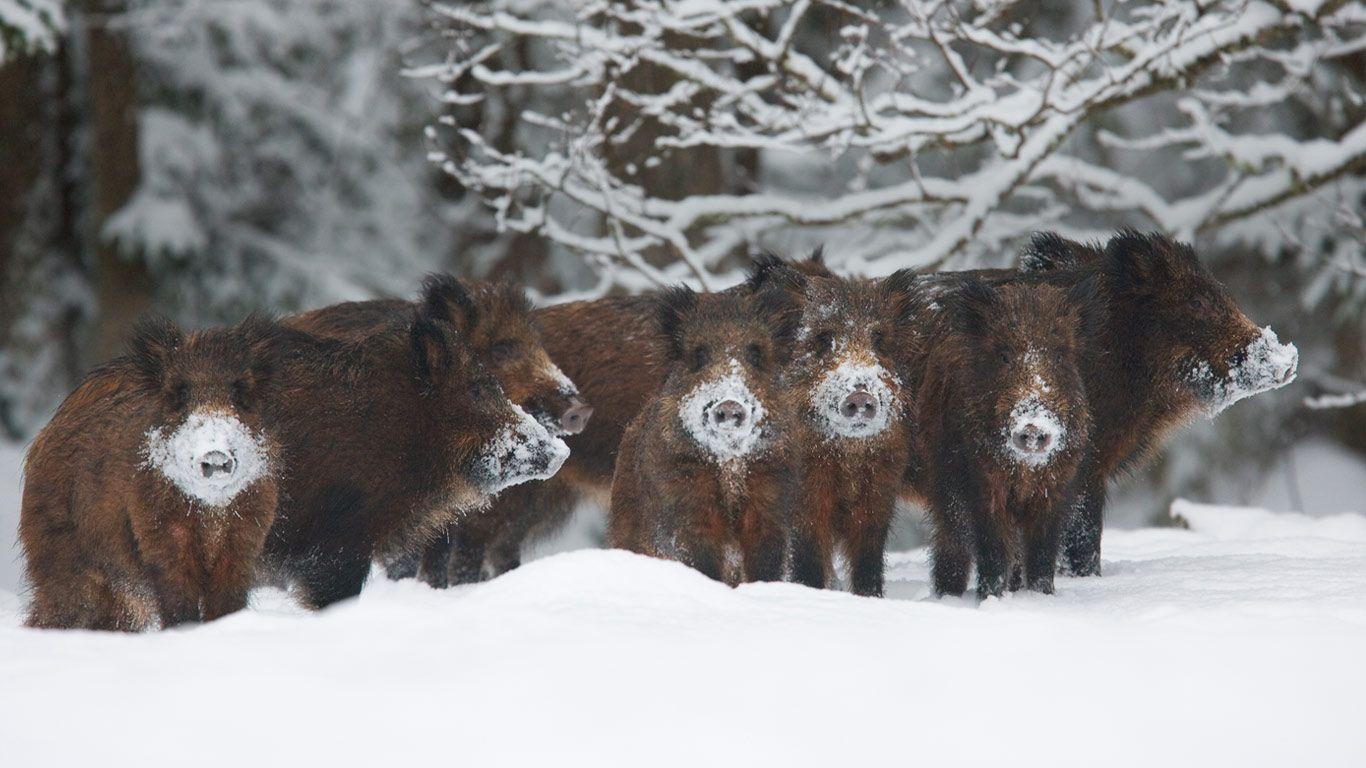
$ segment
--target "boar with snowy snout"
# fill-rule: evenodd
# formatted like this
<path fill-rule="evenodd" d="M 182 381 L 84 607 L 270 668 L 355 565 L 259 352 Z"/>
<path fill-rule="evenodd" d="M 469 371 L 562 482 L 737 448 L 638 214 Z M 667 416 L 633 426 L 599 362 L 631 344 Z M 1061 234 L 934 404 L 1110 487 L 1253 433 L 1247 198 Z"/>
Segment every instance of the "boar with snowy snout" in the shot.
<path fill-rule="evenodd" d="M 756 261 L 749 280 L 752 290 L 772 281 L 804 297 L 804 310 L 792 360 L 783 373 L 782 385 L 797 415 L 795 429 L 802 456 L 800 498 L 793 524 L 792 577 L 797 582 L 821 588 L 832 582 L 835 551 L 841 549 L 849 566 L 849 586 L 855 594 L 881 596 L 884 582 L 884 552 L 900 483 L 911 446 L 901 366 L 908 356 L 903 346 L 915 337 L 908 330 L 916 315 L 915 277 L 906 269 L 882 280 L 842 278 L 814 267 L 820 264 L 820 253 L 794 267 L 769 256 Z"/>
<path fill-rule="evenodd" d="M 509 398 L 559 438 L 581 433 L 594 411 L 580 396 L 578 390 L 547 355 L 524 290 L 514 284 L 463 280 L 437 273 L 424 280 L 421 301 L 426 302 L 426 312 L 451 324 L 467 342 L 474 356 L 498 381 Z M 394 579 L 418 576 L 436 588 L 479 580 L 488 558 L 498 573 L 513 567 L 520 554 L 522 540 L 541 520 L 546 502 L 531 499 L 540 483 L 527 483 L 506 490 L 487 507 L 467 510 L 421 549 L 385 559 L 385 574 Z M 417 303 L 393 299 L 341 303 L 282 320 L 285 325 L 319 336 L 356 341 L 415 311 Z"/>
<path fill-rule="evenodd" d="M 1094 280 L 1080 282 L 1069 293 L 1053 286 L 1012 284 L 994 288 L 973 278 L 961 286 L 925 359 L 925 373 L 917 401 L 920 449 L 928 479 L 930 517 L 933 523 L 933 581 L 936 594 L 961 595 L 967 588 L 970 566 L 976 561 L 978 597 L 1001 595 L 1007 587 L 1052 592 L 1060 536 L 1076 496 L 1076 473 L 1087 447 L 1089 421 L 1082 378 L 1078 368 L 1078 352 L 1097 321 Z"/>
<path fill-rule="evenodd" d="M 37 627 L 135 631 L 215 619 L 244 607 L 261 548 L 276 511 L 278 463 L 272 422 L 262 416 L 263 406 L 273 398 L 278 325 L 253 317 L 234 327 L 185 334 L 168 321 L 155 317 L 142 320 L 133 331 L 129 354 L 89 373 L 35 440 L 26 458 L 20 533 L 34 594 L 28 624 Z"/>
<path fill-rule="evenodd" d="M 755 295 L 701 294 L 679 286 L 657 297 L 658 327 L 666 344 L 668 367 L 664 383 L 628 425 L 620 445 L 612 486 L 609 525 L 610 546 L 685 563 L 716 580 L 730 583 L 781 579 L 797 458 L 791 444 L 791 424 L 779 395 L 778 378 L 800 321 L 800 306 L 786 290 L 764 290 Z"/>
<path fill-rule="evenodd" d="M 1085 355 L 1082 373 L 1093 423 L 1093 444 L 1080 471 L 1082 478 L 1076 516 L 1065 537 L 1063 570 L 1079 576 L 1100 574 L 1100 546 L 1107 479 L 1137 469 L 1174 429 L 1201 415 L 1212 418 L 1238 400 L 1291 383 L 1297 371 L 1298 353 L 1293 344 L 1281 343 L 1271 328 L 1258 328 L 1242 311 L 1227 290 L 1204 267 L 1191 247 L 1161 235 L 1122 230 L 1102 246 L 1077 243 L 1047 232 L 1037 235 L 1023 254 L 1021 269 L 1032 274 L 1014 278 L 1038 280 L 1065 287 L 1095 276 L 1099 281 L 1099 300 L 1107 306 L 1106 318 Z"/>
<path fill-rule="evenodd" d="M 280 512 L 266 543 L 265 558 L 271 576 L 296 586 L 304 603 L 319 607 L 359 594 L 374 558 L 387 558 L 418 549 L 464 512 L 486 506 L 498 492 L 519 483 L 553 476 L 569 453 L 566 444 L 506 397 L 496 379 L 475 359 L 468 343 L 446 316 L 439 300 L 430 295 L 416 309 L 358 340 L 319 339 L 294 331 L 312 344 L 302 345 L 281 370 L 278 393 L 269 412 L 280 428 L 282 461 L 289 470 L 282 480 Z"/>

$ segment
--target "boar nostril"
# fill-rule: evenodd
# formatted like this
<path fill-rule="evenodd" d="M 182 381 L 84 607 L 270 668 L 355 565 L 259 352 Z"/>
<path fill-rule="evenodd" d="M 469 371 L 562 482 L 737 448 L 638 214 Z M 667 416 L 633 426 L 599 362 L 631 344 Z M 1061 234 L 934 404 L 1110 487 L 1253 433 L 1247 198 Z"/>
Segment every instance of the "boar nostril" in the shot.
<path fill-rule="evenodd" d="M 734 400 L 726 400 L 713 407 L 711 417 L 714 422 L 719 425 L 732 424 L 737 427 L 743 425 L 747 417 L 747 411 L 742 404 Z"/>
<path fill-rule="evenodd" d="M 593 407 L 576 398 L 562 415 L 560 419 L 560 425 L 563 431 L 569 434 L 579 434 L 585 429 L 594 411 Z"/>
<path fill-rule="evenodd" d="M 871 419 L 876 415 L 877 409 L 876 399 L 866 391 L 859 390 L 848 395 L 842 402 L 840 412 L 846 419 Z"/>
<path fill-rule="evenodd" d="M 1032 424 L 1028 424 L 1012 432 L 1012 441 L 1015 447 L 1022 452 L 1029 453 L 1041 453 L 1047 451 L 1053 440 L 1053 436 L 1049 433 Z"/>
<path fill-rule="evenodd" d="M 220 475 L 231 475 L 235 469 L 236 462 L 227 452 L 215 450 L 202 455 L 199 464 L 203 477 L 210 479 Z"/>

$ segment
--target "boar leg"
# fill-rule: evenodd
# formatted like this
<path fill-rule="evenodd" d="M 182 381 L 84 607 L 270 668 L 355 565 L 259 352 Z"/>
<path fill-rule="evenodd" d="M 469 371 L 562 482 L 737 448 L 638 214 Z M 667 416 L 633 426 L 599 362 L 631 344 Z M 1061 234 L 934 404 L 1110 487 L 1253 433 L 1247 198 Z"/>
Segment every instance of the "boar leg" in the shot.
<path fill-rule="evenodd" d="M 157 566 L 150 566 L 147 571 L 153 587 L 163 628 L 168 628 L 182 624 L 201 621 L 201 614 L 197 588 L 176 569 L 169 569 Z"/>
<path fill-rule="evenodd" d="M 1054 575 L 1056 571 L 1061 534 L 1067 510 L 1071 505 L 1073 496 L 1060 493 L 1061 499 L 1057 504 L 1042 503 L 1032 516 L 1032 523 L 1027 530 L 1025 538 L 1024 564 L 1026 585 L 1029 590 L 1050 594 L 1054 593 Z"/>
<path fill-rule="evenodd" d="M 420 552 L 410 551 L 384 558 L 382 564 L 387 578 L 395 581 L 417 577 L 419 568 L 422 559 Z"/>
<path fill-rule="evenodd" d="M 453 549 L 453 540 L 457 533 L 457 524 L 451 524 L 421 548 L 419 566 L 417 571 L 419 578 L 430 586 L 437 589 L 446 589 L 450 583 L 451 562 Z"/>
<path fill-rule="evenodd" d="M 993 494 L 986 494 L 987 498 L 980 499 L 973 509 L 973 525 L 975 530 L 977 575 L 977 592 L 980 599 L 992 596 L 1001 596 L 1006 590 L 1010 561 L 1007 543 L 1001 524 L 1005 516 L 1002 499 L 992 498 Z"/>
<path fill-rule="evenodd" d="M 370 568 L 370 557 L 364 552 L 342 551 L 329 558 L 326 564 L 314 567 L 300 579 L 301 597 L 306 604 L 316 609 L 325 608 L 339 601 L 355 597 L 361 592 Z"/>
<path fill-rule="evenodd" d="M 489 526 L 476 524 L 470 520 L 468 525 L 464 523 L 451 526 L 450 551 L 448 570 L 450 583 L 455 585 L 477 583 L 483 578 L 483 569 L 491 532 Z"/>
<path fill-rule="evenodd" d="M 784 553 L 784 537 L 780 528 L 765 519 L 755 523 L 754 530 L 747 531 L 742 542 L 743 552 L 744 581 L 781 581 Z"/>
<path fill-rule="evenodd" d="M 848 550 L 850 561 L 850 576 L 851 590 L 855 595 L 882 597 L 884 589 L 884 572 L 885 568 L 884 555 L 889 529 L 889 521 L 881 519 L 867 521 L 860 529 L 857 536 L 849 543 Z"/>
<path fill-rule="evenodd" d="M 1103 475 L 1095 470 L 1086 474 L 1078 492 L 1074 497 L 1073 510 L 1064 541 L 1062 568 L 1064 573 L 1076 576 L 1098 576 L 1101 572 L 1100 550 L 1105 500 L 1105 480 Z"/>
<path fill-rule="evenodd" d="M 973 540 L 972 510 L 979 506 L 975 480 L 959 467 L 951 467 L 936 480 L 930 502 L 934 531 L 932 547 L 932 579 L 935 594 L 959 596 L 966 591 L 972 560 L 971 544 Z"/>

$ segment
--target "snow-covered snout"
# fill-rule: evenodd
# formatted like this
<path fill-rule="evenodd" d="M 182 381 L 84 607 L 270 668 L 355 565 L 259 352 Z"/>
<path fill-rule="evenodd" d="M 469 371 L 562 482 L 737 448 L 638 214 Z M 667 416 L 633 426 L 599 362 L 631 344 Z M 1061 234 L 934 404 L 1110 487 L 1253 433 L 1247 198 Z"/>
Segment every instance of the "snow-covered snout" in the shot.
<path fill-rule="evenodd" d="M 760 445 L 766 414 L 764 406 L 747 383 L 744 370 L 738 360 L 730 359 L 724 365 L 719 367 L 716 375 L 694 386 L 679 402 L 678 415 L 684 430 L 698 446 L 719 460 L 742 459 Z"/>
<path fill-rule="evenodd" d="M 894 411 L 893 377 L 880 363 L 845 359 L 818 381 L 811 395 L 811 409 L 818 427 L 827 435 L 848 438 L 861 438 L 879 434 L 887 427 Z"/>
<path fill-rule="evenodd" d="M 565 442 L 518 406 L 510 405 L 517 418 L 501 430 L 481 451 L 477 463 L 476 479 L 485 494 L 494 495 L 509 487 L 532 480 L 544 480 L 553 476 L 569 456 L 569 449 Z"/>
<path fill-rule="evenodd" d="M 144 450 L 147 466 L 157 471 L 189 497 L 211 508 L 226 506 L 241 492 L 269 472 L 270 463 L 266 439 L 248 427 L 232 413 L 205 409 L 194 412 L 172 429 L 156 427 L 148 431 Z"/>
<path fill-rule="evenodd" d="M 1296 376 L 1298 364 L 1298 350 L 1293 344 L 1281 343 L 1273 330 L 1268 326 L 1260 330 L 1253 339 L 1240 349 L 1225 363 L 1226 371 L 1220 376 L 1207 362 L 1199 361 L 1192 366 L 1191 381 L 1208 414 L 1213 416 L 1240 400 L 1290 383 Z"/>

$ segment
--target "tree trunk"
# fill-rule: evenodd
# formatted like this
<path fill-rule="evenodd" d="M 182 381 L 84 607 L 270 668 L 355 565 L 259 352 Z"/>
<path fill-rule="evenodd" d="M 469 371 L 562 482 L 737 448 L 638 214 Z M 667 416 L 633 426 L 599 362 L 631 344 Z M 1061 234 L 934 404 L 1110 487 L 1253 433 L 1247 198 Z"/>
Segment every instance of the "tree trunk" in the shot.
<path fill-rule="evenodd" d="M 103 362 L 121 353 L 129 328 L 151 305 L 153 282 L 144 260 L 123 255 L 114 244 L 106 242 L 101 235 L 106 222 L 132 198 L 140 181 L 135 67 L 129 41 L 124 31 L 107 26 L 102 19 L 125 10 L 123 2 L 91 2 L 83 27 L 86 50 L 86 95 L 89 132 L 89 229 L 92 281 L 98 306 L 97 319 L 85 357 L 89 363 Z"/>

